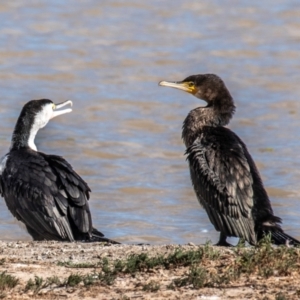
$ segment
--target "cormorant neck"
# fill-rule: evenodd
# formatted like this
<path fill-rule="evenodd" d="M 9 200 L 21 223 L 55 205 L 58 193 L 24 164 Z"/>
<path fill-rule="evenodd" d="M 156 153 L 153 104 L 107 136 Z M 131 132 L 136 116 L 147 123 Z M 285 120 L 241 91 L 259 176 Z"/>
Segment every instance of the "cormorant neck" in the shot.
<path fill-rule="evenodd" d="M 233 115 L 235 111 L 235 106 L 232 98 L 229 94 L 228 97 L 220 99 L 217 98 L 212 101 L 205 107 L 199 107 L 190 111 L 183 124 L 183 128 L 182 137 L 187 147 L 189 147 L 194 141 L 197 136 L 204 126 L 213 127 L 224 126 L 228 124 Z"/>
<path fill-rule="evenodd" d="M 37 151 L 37 148 L 34 142 L 36 134 L 41 127 L 31 114 L 27 114 L 23 115 L 21 114 L 17 122 L 13 133 L 12 138 L 10 149 L 17 149 L 29 147 L 33 150 Z"/>
<path fill-rule="evenodd" d="M 231 117 L 232 118 L 235 111 L 235 107 L 233 99 L 228 91 L 227 90 L 228 94 L 227 95 L 219 98 L 214 99 L 211 106 L 213 111 L 213 117 L 216 122 L 215 121 L 215 126 L 223 126 L 227 125 L 230 121 Z"/>

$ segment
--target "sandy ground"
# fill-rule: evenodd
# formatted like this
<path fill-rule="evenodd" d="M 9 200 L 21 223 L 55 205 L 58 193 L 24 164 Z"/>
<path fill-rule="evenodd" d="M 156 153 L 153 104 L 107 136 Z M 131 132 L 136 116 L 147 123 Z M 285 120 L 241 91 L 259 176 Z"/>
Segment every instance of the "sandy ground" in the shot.
<path fill-rule="evenodd" d="M 105 299 L 109 300 L 118 299 L 122 300 L 135 299 L 238 299 L 274 299 L 278 300 L 289 299 L 300 299 L 300 275 L 296 272 L 287 276 L 271 276 L 267 280 L 253 274 L 250 278 L 240 278 L 236 281 L 216 287 L 194 289 L 192 285 L 170 289 L 170 285 L 174 279 L 187 275 L 188 269 L 185 267 L 169 269 L 161 267 L 145 272 L 139 272 L 134 275 L 126 274 L 120 274 L 111 286 L 99 282 L 89 285 L 79 284 L 73 287 L 66 285 L 56 286 L 58 285 L 42 286 L 38 289 L 26 289 L 29 279 L 35 280 L 35 275 L 45 280 L 49 277 L 57 276 L 61 281 L 66 280 L 72 273 L 81 275 L 98 273 L 102 270 L 98 263 L 105 257 L 111 261 L 119 259 L 126 259 L 132 254 L 146 253 L 150 256 L 161 254 L 167 255 L 179 247 L 184 250 L 195 250 L 199 247 L 193 244 L 180 246 L 174 245 L 153 246 L 147 245 L 104 245 L 100 243 L 68 243 L 46 242 L 0 242 L 0 272 L 6 271 L 6 273 L 16 277 L 20 280 L 14 288 L 3 288 L 0 298 L 13 299 Z M 226 248 L 218 248 L 222 253 L 220 260 L 213 263 L 221 265 L 225 272 L 228 265 L 235 259 L 233 250 Z M 87 268 L 71 268 L 63 264 L 63 262 L 93 264 L 95 265 Z M 159 285 L 157 291 L 145 291 L 144 285 L 151 282 Z M 214 268 L 211 263 L 207 268 Z"/>

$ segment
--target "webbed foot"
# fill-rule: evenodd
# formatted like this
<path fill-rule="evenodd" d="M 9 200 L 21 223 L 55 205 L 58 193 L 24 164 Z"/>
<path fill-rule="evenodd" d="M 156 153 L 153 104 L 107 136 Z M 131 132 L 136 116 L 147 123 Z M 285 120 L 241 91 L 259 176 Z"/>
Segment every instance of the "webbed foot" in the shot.
<path fill-rule="evenodd" d="M 233 247 L 233 245 L 232 245 L 226 241 L 227 237 L 226 234 L 225 234 L 221 232 L 220 235 L 220 236 L 219 240 L 217 244 L 214 245 L 216 246 L 231 247 Z"/>

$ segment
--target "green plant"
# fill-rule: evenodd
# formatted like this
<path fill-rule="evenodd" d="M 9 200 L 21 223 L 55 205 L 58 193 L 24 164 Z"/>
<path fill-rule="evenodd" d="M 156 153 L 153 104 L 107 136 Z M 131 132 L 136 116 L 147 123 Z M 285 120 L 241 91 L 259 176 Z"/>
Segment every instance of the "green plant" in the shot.
<path fill-rule="evenodd" d="M 77 285 L 84 280 L 84 276 L 83 276 L 79 274 L 71 274 L 67 279 L 66 281 L 66 285 L 72 287 L 76 286 Z"/>
<path fill-rule="evenodd" d="M 150 281 L 150 282 L 144 285 L 143 286 L 143 291 L 153 292 L 157 292 L 160 288 L 160 284 L 157 283 L 153 281 Z"/>
<path fill-rule="evenodd" d="M 25 292 L 30 291 L 28 290 L 32 290 L 35 292 L 33 293 L 38 293 L 43 287 L 43 282 L 44 282 L 43 278 L 36 276 L 35 275 L 34 279 L 29 279 L 25 287 Z"/>
<path fill-rule="evenodd" d="M 19 282 L 19 281 L 20 280 L 15 277 L 6 273 L 6 271 L 5 271 L 1 273 L 0 274 L 0 290 L 2 291 L 6 289 L 11 289 L 15 287 Z"/>

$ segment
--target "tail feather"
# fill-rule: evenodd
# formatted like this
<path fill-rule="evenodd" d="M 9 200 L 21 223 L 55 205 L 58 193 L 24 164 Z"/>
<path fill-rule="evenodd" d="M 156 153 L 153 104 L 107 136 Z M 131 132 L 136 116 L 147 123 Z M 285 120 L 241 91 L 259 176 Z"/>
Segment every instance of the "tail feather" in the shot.
<path fill-rule="evenodd" d="M 271 238 L 272 242 L 273 243 L 277 245 L 289 245 L 298 246 L 300 245 L 300 241 L 292 237 L 281 230 L 279 230 L 276 228 L 271 228 L 273 229 L 266 232 L 264 233 L 267 234 L 271 234 Z"/>
<path fill-rule="evenodd" d="M 105 242 L 113 244 L 122 244 L 118 242 L 104 237 L 104 234 L 97 230 L 98 229 L 93 228 L 92 231 L 92 235 L 89 241 L 92 242 Z"/>

